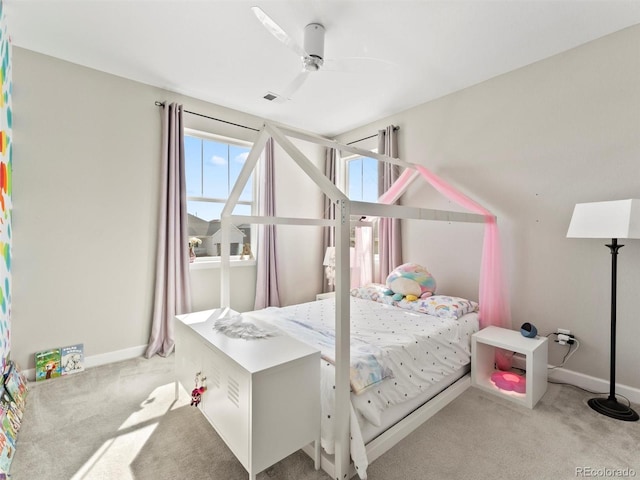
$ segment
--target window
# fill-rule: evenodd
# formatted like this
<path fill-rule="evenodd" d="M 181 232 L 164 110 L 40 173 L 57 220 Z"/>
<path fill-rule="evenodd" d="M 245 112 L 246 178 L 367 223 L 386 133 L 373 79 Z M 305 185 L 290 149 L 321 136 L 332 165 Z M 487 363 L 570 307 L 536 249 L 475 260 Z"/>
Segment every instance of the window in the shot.
<path fill-rule="evenodd" d="M 219 256 L 219 247 L 214 236 L 220 228 L 220 218 L 222 210 L 243 166 L 251 148 L 251 144 L 216 137 L 203 133 L 190 130 L 184 137 L 185 163 L 187 198 L 188 224 L 189 237 L 197 237 L 202 241 L 195 249 L 196 257 Z M 251 215 L 254 203 L 254 175 L 252 174 L 241 194 L 233 213 L 239 215 Z M 237 225 L 239 232 L 232 232 L 235 242 L 231 242 L 231 255 L 240 255 L 243 243 L 251 243 L 251 226 L 247 224 Z"/>
<path fill-rule="evenodd" d="M 376 202 L 378 198 L 378 161 L 372 158 L 359 156 L 346 160 L 347 166 L 347 194 L 350 200 L 369 202 Z"/>
<path fill-rule="evenodd" d="M 350 200 L 376 203 L 378 196 L 378 160 L 368 157 L 356 156 L 346 158 L 346 181 L 347 187 L 346 194 Z M 378 229 L 373 227 L 373 251 L 377 254 L 378 244 Z M 351 229 L 351 244 L 355 246 L 355 227 Z"/>

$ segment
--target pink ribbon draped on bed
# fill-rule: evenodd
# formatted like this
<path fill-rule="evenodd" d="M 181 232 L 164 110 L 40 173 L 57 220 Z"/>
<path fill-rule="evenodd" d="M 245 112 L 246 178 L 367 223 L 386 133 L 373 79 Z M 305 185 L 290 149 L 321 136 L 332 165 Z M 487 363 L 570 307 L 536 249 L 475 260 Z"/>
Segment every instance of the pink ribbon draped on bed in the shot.
<path fill-rule="evenodd" d="M 453 187 L 423 166 L 415 165 L 416 170 L 423 176 L 426 181 L 445 197 L 472 212 L 483 215 L 485 219 L 485 229 L 480 276 L 479 297 L 480 311 L 479 318 L 481 328 L 491 325 L 507 328 L 511 328 L 510 311 L 504 287 L 503 272 L 500 241 L 496 218 L 491 212 Z M 412 178 L 414 172 L 407 167 L 398 179 L 379 199 L 379 203 L 390 203 Z"/>

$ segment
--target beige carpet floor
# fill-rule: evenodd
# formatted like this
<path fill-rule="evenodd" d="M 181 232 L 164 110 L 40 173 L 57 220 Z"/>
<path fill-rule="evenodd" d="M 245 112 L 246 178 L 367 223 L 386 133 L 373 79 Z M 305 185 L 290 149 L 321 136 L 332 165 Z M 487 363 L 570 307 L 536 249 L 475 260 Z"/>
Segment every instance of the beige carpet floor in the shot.
<path fill-rule="evenodd" d="M 73 376 L 32 384 L 11 470 L 13 480 L 52 480 L 87 479 L 116 480 L 203 480 L 243 480 L 249 477 L 240 464 L 195 407 L 189 407 L 189 397 L 182 391 L 179 401 L 174 402 L 173 358 L 140 358 L 94 368 Z M 547 479 L 572 479 L 584 477 L 619 478 L 624 472 L 640 478 L 640 423 L 620 422 L 595 413 L 585 403 L 592 395 L 571 386 L 551 385 L 536 409 L 530 410 L 484 392 L 471 388 L 370 466 L 368 480 Z M 257 476 L 259 480 L 329 480 L 327 474 L 313 469 L 313 461 L 298 451 Z"/>

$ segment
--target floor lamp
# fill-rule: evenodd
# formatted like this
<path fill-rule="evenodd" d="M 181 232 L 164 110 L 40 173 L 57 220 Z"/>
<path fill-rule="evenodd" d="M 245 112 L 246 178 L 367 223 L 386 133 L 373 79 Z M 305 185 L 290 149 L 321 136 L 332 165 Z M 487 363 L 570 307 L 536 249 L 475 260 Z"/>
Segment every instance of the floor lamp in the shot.
<path fill-rule="evenodd" d="M 611 238 L 611 244 L 606 244 L 611 254 L 611 321 L 610 354 L 610 390 L 608 398 L 592 398 L 587 402 L 591 408 L 604 415 L 617 419 L 627 421 L 636 421 L 640 418 L 633 409 L 617 401 L 615 393 L 616 327 L 616 300 L 617 260 L 618 250 L 625 245 L 618 244 L 618 239 L 640 239 L 640 200 L 636 199 L 624 200 L 576 204 L 570 224 L 567 237 L 576 238 Z"/>

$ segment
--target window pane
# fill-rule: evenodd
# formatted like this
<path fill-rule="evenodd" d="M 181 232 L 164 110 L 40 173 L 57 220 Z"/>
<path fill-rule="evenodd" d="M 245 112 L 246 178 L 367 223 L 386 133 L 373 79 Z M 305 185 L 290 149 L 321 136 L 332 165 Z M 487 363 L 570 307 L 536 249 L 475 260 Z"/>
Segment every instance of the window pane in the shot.
<path fill-rule="evenodd" d="M 228 196 L 244 165 L 251 147 L 246 147 L 228 144 L 223 141 L 216 141 L 211 139 L 185 135 L 185 152 L 187 184 L 187 197 L 203 197 L 208 200 L 187 200 L 188 222 L 188 237 L 198 237 L 202 242 L 194 248 L 196 256 L 219 256 L 218 236 L 214 237 L 220 228 L 220 217 Z M 243 224 L 236 226 L 241 233 L 236 230 L 232 231 L 231 255 L 241 255 L 243 243 L 251 243 L 251 225 Z M 253 174 L 241 193 L 240 201 L 246 204 L 236 204 L 233 210 L 234 215 L 251 215 L 253 208 Z"/>
<path fill-rule="evenodd" d="M 368 157 L 362 158 L 362 200 L 366 202 L 376 202 L 378 198 L 378 161 Z"/>
<path fill-rule="evenodd" d="M 355 201 L 376 202 L 378 198 L 378 161 L 369 157 L 359 157 L 348 161 L 347 165 L 348 171 L 348 195 L 350 199 Z"/>
<path fill-rule="evenodd" d="M 229 193 L 228 158 L 228 145 L 208 140 L 203 140 L 203 164 L 204 180 L 203 197 L 223 199 L 227 197 Z"/>
<path fill-rule="evenodd" d="M 233 208 L 232 214 L 237 215 L 246 215 L 248 216 L 252 214 L 251 211 L 251 205 L 239 204 L 237 204 L 234 209 Z"/>
<path fill-rule="evenodd" d="M 209 222 L 213 220 L 219 220 L 224 204 L 215 202 L 193 201 L 187 201 L 187 211 L 190 216 L 189 221 L 191 222 L 192 217 L 199 219 L 204 222 Z M 205 233 L 193 233 L 199 235 Z M 191 224 L 190 222 L 189 227 L 191 231 Z"/>
<path fill-rule="evenodd" d="M 229 147 L 229 166 L 230 188 L 234 186 L 243 167 L 250 150 L 250 148 L 231 145 Z M 253 197 L 253 188 L 252 183 L 253 179 L 253 175 L 252 175 L 243 190 L 240 196 L 240 200 L 247 201 L 251 201 Z"/>
<path fill-rule="evenodd" d="M 201 150 L 202 140 L 198 138 L 189 136 L 185 136 L 184 139 L 185 161 L 185 167 L 187 196 L 202 196 L 202 152 Z"/>
<path fill-rule="evenodd" d="M 362 157 L 357 159 L 353 159 L 348 162 L 348 195 L 351 200 L 358 201 L 362 201 Z"/>

